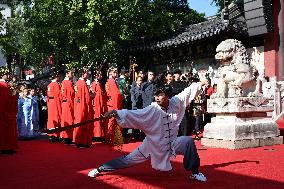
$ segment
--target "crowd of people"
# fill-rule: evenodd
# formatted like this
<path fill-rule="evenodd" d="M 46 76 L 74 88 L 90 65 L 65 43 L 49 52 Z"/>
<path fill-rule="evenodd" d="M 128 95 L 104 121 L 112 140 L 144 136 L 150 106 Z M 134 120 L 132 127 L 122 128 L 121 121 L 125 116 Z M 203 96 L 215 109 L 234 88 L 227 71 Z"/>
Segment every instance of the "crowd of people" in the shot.
<path fill-rule="evenodd" d="M 186 81 L 181 79 L 182 75 L 181 70 L 176 70 L 172 73 L 169 71 L 156 77 L 153 71 L 148 71 L 146 77 L 142 71 L 139 71 L 137 77 L 132 81 L 129 72 L 122 68 L 119 73 L 116 68 L 110 68 L 108 72 L 108 81 L 103 85 L 102 74 L 100 71 L 94 73 L 93 78 L 93 82 L 88 82 L 90 77 L 88 69 L 81 69 L 80 73 L 80 77 L 73 87 L 73 73 L 72 69 L 66 69 L 66 75 L 64 80 L 59 84 L 60 79 L 59 74 L 54 73 L 53 78 L 47 89 L 47 97 L 48 117 L 47 128 L 49 129 L 66 126 L 87 121 L 99 117 L 106 112 L 111 110 L 130 109 L 134 110 L 144 108 L 150 105 L 154 100 L 154 93 L 157 85 L 163 85 L 168 86 L 171 90 L 171 96 L 177 95 L 193 82 L 197 82 L 199 78 L 195 77 L 190 78 Z M 95 121 L 94 124 L 88 124 L 74 129 L 51 135 L 50 140 L 55 143 L 63 140 L 65 144 L 75 144 L 79 147 L 90 147 L 93 141 L 102 141 L 112 144 L 119 144 L 129 141 L 132 137 L 137 140 L 144 139 L 144 133 L 136 129 L 128 129 L 124 128 L 121 132 L 117 125 L 115 119 Z M 201 130 L 203 125 L 210 120 L 211 115 L 206 113 L 206 101 L 214 91 L 214 87 L 210 87 L 210 80 L 207 79 L 208 82 L 202 88 L 201 92 L 192 102 L 186 111 L 183 121 L 180 126 L 179 135 L 188 135 L 193 131 L 197 139 L 200 139 Z"/>
<path fill-rule="evenodd" d="M 127 109 L 132 110 L 141 109 L 150 105 L 154 100 L 154 93 L 158 85 L 163 85 L 169 88 L 171 92 L 170 97 L 177 95 L 181 92 L 193 82 L 198 82 L 199 78 L 195 76 L 183 76 L 181 70 L 178 69 L 173 72 L 168 71 L 155 76 L 154 72 L 149 70 L 145 75 L 143 71 L 137 72 L 136 77 L 131 79 L 129 72 L 122 67 L 118 75 L 118 70 L 112 67 L 108 71 L 108 78 L 105 84 L 103 81 L 102 73 L 99 71 L 94 72 L 93 81 L 89 83 L 90 73 L 88 69 L 79 69 L 79 79 L 74 83 L 74 69 L 70 67 L 66 66 L 65 71 L 65 78 L 61 81 L 59 72 L 53 71 L 50 84 L 44 89 L 24 84 L 15 84 L 15 81 L 11 79 L 7 69 L 1 72 L 2 82 L 6 84 L 13 98 L 17 100 L 15 114 L 16 112 L 16 136 L 20 139 L 29 139 L 34 138 L 40 135 L 40 131 L 44 129 L 50 129 L 69 126 L 78 123 L 84 122 L 99 117 L 108 111 L 113 110 Z M 114 145 L 118 145 L 131 140 L 143 140 L 145 136 L 142 130 L 136 129 L 119 128 L 116 120 L 113 118 L 106 120 L 102 119 L 93 123 L 89 123 L 74 129 L 69 129 L 62 132 L 49 135 L 50 141 L 54 143 L 63 141 L 66 144 L 74 144 L 80 148 L 90 147 L 94 141 L 102 141 Z M 210 79 L 205 83 L 199 93 L 186 109 L 184 116 L 180 125 L 178 135 L 181 136 L 187 136 L 193 133 L 196 139 L 200 139 L 202 128 L 210 119 L 212 115 L 206 112 L 206 101 L 216 89 L 216 86 L 210 86 Z M 9 150 L 14 151 L 14 148 Z"/>
<path fill-rule="evenodd" d="M 108 172 L 130 167 L 150 160 L 152 168 L 161 171 L 168 171 L 172 170 L 172 166 L 170 160 L 175 158 L 178 154 L 183 156 L 183 165 L 185 170 L 191 172 L 190 179 L 204 182 L 208 179 L 199 171 L 200 159 L 194 142 L 191 136 L 178 136 L 181 123 L 185 116 L 186 109 L 200 94 L 207 82 L 206 80 L 195 82 L 186 87 L 179 93 L 173 96 L 171 82 L 166 82 L 162 76 L 159 82 L 152 81 L 154 77 L 153 72 L 148 71 L 148 81 L 147 81 L 141 85 L 142 95 L 142 99 L 144 103 L 143 97 L 145 86 L 151 86 L 155 102 L 149 100 L 150 104 L 141 109 L 129 110 L 125 109 L 119 110 L 109 110 L 104 114 L 104 118 L 115 119 L 123 129 L 137 129 L 143 131 L 145 134 L 145 138 L 141 144 L 132 152 L 104 163 L 97 168 L 92 170 L 88 174 L 89 177 L 95 178 L 105 172 Z M 152 95 L 146 94 L 148 96 L 152 98 Z"/>
<path fill-rule="evenodd" d="M 39 130 L 44 128 L 45 123 L 47 119 L 47 115 L 46 110 L 47 112 L 46 101 L 46 96 L 45 96 L 40 88 L 37 88 L 31 87 L 25 84 L 19 84 L 18 87 L 19 90 L 18 95 L 18 103 L 17 122 L 17 126 L 19 139 L 32 139 L 40 135 L 40 134 Z"/>

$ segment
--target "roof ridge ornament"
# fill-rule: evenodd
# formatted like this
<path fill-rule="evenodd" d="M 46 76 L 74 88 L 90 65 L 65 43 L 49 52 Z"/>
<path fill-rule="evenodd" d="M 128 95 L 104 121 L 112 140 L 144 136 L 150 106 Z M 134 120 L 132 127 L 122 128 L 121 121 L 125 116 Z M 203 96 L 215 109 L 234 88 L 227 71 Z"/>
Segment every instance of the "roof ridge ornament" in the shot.
<path fill-rule="evenodd" d="M 225 24 L 226 26 L 229 25 L 229 10 L 228 6 L 229 4 L 228 0 L 224 0 L 224 8 L 223 8 L 221 13 L 222 19 L 222 20 Z"/>

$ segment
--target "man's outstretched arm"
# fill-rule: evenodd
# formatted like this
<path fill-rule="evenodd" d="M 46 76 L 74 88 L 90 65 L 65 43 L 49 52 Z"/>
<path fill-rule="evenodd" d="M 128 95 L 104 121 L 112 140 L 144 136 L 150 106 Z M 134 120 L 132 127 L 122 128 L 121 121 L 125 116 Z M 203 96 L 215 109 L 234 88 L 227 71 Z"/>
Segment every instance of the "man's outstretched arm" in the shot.
<path fill-rule="evenodd" d="M 149 106 L 142 109 L 132 110 L 123 109 L 121 110 L 112 110 L 107 112 L 102 116 L 106 119 L 112 118 L 112 117 L 116 118 L 118 124 L 123 128 L 128 128 L 139 129 L 144 131 L 152 124 L 146 124 L 152 121 L 154 111 L 151 109 L 155 107 Z"/>
<path fill-rule="evenodd" d="M 195 97 L 196 97 L 200 90 L 202 85 L 204 85 L 206 81 L 205 80 L 197 83 L 193 83 L 189 86 L 186 88 L 180 93 L 175 96 L 174 97 L 174 98 L 178 98 L 180 102 L 181 101 L 182 102 L 182 106 L 187 107 Z"/>

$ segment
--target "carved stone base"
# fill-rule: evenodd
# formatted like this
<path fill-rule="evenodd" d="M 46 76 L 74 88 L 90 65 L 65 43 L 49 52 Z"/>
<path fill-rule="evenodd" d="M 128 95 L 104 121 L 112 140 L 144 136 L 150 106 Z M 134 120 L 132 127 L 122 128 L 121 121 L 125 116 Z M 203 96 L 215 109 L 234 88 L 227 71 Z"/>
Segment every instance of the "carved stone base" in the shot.
<path fill-rule="evenodd" d="M 208 99 L 207 102 L 207 112 L 210 113 L 228 114 L 231 113 L 239 113 L 260 112 L 272 112 L 274 109 L 273 102 L 272 104 L 271 99 L 262 97 L 239 97 L 235 98 L 222 98 Z"/>
<path fill-rule="evenodd" d="M 213 119 L 213 123 L 208 123 L 204 128 L 204 132 L 203 137 L 201 140 L 201 144 L 208 147 L 212 147 L 234 149 L 250 148 L 270 145 L 283 144 L 283 137 L 279 136 L 280 132 L 277 125 L 274 121 L 269 118 L 265 117 L 243 117 L 243 114 L 241 117 L 236 114 L 234 115 L 231 114 L 227 115 L 218 115 Z"/>
<path fill-rule="evenodd" d="M 238 140 L 232 141 L 234 140 L 226 140 L 207 138 L 202 138 L 201 141 L 201 145 L 208 147 L 217 148 L 237 149 L 252 148 L 264 146 L 269 146 L 283 144 L 283 136 L 279 136 L 277 137 L 273 137 L 262 139 L 254 139 Z"/>
<path fill-rule="evenodd" d="M 250 139 L 263 138 L 274 137 L 279 136 L 280 132 L 276 123 L 270 119 L 268 118 L 244 118 L 246 119 L 239 118 L 232 116 L 217 116 L 221 118 L 217 119 L 215 118 L 215 122 L 206 124 L 204 128 L 204 132 L 203 137 L 208 138 L 220 139 L 227 140 L 243 140 Z M 223 119 L 225 120 L 220 120 L 224 117 L 227 117 Z"/>
<path fill-rule="evenodd" d="M 209 99 L 207 102 L 207 108 L 208 112 L 216 114 L 216 117 L 212 118 L 211 123 L 206 124 L 201 142 L 202 145 L 210 147 L 214 147 L 234 149 L 250 148 L 269 145 L 279 144 L 283 144 L 283 138 L 280 134 L 277 124 L 271 118 L 270 113 L 274 110 L 274 106 L 269 98 L 261 97 L 237 97 L 235 98 L 221 98 Z"/>

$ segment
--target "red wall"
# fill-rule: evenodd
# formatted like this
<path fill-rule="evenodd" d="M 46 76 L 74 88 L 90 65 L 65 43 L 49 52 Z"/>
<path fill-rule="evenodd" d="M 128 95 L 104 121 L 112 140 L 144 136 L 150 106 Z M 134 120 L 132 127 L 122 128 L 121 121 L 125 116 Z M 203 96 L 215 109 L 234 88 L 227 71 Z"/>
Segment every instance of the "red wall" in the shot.
<path fill-rule="evenodd" d="M 270 77 L 275 76 L 279 77 L 278 76 L 279 62 L 278 55 L 278 46 L 276 46 L 277 42 L 277 39 L 279 42 L 279 38 L 275 37 L 273 33 L 271 34 L 265 34 L 264 57 L 265 75 Z"/>
<path fill-rule="evenodd" d="M 279 10 L 278 10 L 280 6 L 279 0 L 274 0 L 273 3 L 273 13 L 274 27 L 274 31 L 271 33 L 265 34 L 264 43 L 264 58 L 265 70 L 266 76 L 272 77 L 270 76 L 276 76 L 278 80 L 279 78 L 279 52 L 279 37 L 278 18 Z"/>

